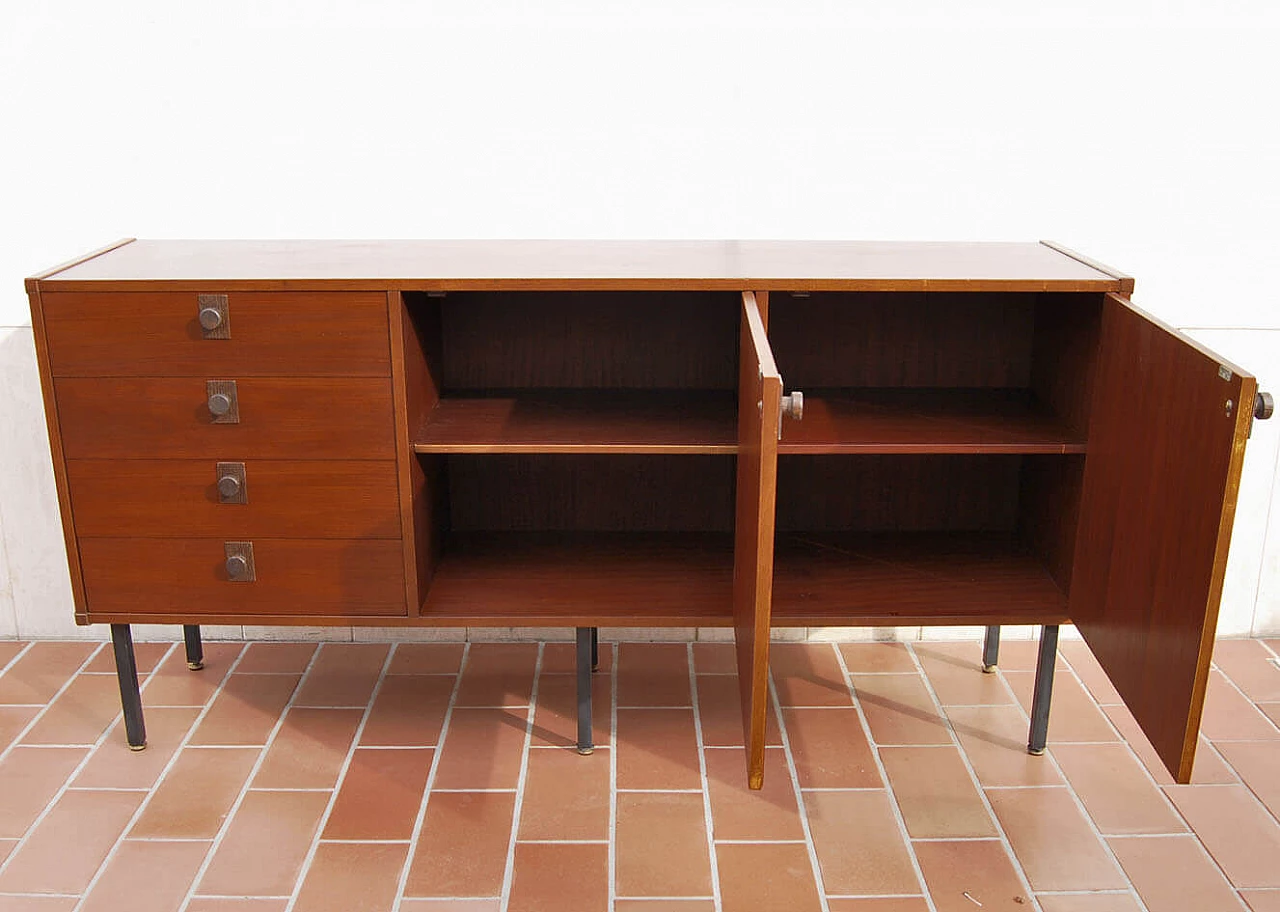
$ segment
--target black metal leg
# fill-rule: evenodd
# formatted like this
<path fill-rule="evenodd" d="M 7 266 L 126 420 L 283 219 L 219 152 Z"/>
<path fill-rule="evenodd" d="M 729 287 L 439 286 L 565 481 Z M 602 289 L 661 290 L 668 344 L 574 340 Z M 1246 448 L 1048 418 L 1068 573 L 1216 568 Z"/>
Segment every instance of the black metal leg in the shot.
<path fill-rule="evenodd" d="M 146 745 L 146 734 L 130 625 L 124 624 L 111 624 L 111 633 L 128 745 L 131 750 L 142 750 Z"/>
<path fill-rule="evenodd" d="M 201 634 L 199 625 L 184 625 L 183 630 L 185 643 L 187 663 L 188 668 L 192 670 L 201 670 L 204 666 Z"/>
<path fill-rule="evenodd" d="M 1037 663 L 1028 746 L 1028 752 L 1036 756 L 1044 754 L 1047 742 L 1047 734 L 1058 641 L 1059 629 L 1058 625 L 1047 625 L 1042 628 Z"/>
<path fill-rule="evenodd" d="M 594 750 L 592 735 L 592 662 L 593 628 L 579 627 L 576 631 L 577 711 L 578 728 L 577 745 L 578 753 L 584 755 L 592 754 Z"/>
<path fill-rule="evenodd" d="M 598 631 L 597 627 L 590 628 L 591 634 L 591 669 L 593 673 L 598 670 L 599 666 Z"/>
<path fill-rule="evenodd" d="M 983 652 L 983 673 L 994 673 L 997 667 L 1000 642 L 1000 626 L 987 626 L 986 631 Z"/>

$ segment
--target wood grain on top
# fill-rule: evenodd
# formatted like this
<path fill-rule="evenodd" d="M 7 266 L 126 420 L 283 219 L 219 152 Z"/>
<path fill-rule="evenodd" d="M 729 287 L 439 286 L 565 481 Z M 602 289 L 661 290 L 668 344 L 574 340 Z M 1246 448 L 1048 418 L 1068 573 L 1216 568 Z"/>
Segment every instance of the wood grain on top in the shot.
<path fill-rule="evenodd" d="M 485 288 L 750 288 L 916 290 L 1122 291 L 1132 286 L 1131 280 L 1111 275 L 1043 244 L 831 241 L 581 241 L 556 240 L 486 241 L 394 241 L 138 240 L 74 264 L 40 280 L 41 287 L 58 288 L 127 286 L 137 282 L 160 281 L 229 288 L 321 287 L 378 289 Z"/>

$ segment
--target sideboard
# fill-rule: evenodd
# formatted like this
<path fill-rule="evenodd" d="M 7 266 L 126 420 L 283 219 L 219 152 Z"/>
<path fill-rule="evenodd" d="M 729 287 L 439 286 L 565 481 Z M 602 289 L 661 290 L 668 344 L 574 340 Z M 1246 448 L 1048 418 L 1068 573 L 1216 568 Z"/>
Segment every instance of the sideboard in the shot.
<path fill-rule="evenodd" d="M 598 625 L 734 628 L 750 785 L 762 784 L 770 626 L 986 625 L 985 665 L 996 665 L 999 624 L 1044 627 L 1029 749 L 1044 750 L 1058 625 L 1075 623 L 1177 781 L 1190 779 L 1246 437 L 1272 406 L 1251 375 L 1132 306 L 1133 279 L 1054 243 L 402 241 L 137 241 L 130 238 L 27 280 L 78 624 L 112 624 L 130 745 L 146 744 L 128 624 L 184 624 L 191 667 L 200 667 L 199 624 L 578 627 L 581 674 Z"/>

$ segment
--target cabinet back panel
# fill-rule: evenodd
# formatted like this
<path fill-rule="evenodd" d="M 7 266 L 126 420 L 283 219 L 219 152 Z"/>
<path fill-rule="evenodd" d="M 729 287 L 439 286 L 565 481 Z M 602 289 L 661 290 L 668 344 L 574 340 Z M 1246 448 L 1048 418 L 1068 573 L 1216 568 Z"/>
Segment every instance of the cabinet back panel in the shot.
<path fill-rule="evenodd" d="M 1022 457 L 1005 455 L 847 456 L 782 455 L 778 459 L 777 528 L 780 532 L 821 531 L 1013 531 L 1018 509 L 1019 480 Z"/>
<path fill-rule="evenodd" d="M 733 530 L 735 462 L 732 456 L 572 455 L 509 455 L 447 456 L 450 522 L 453 531 L 529 531 L 728 532 Z"/>
<path fill-rule="evenodd" d="M 1069 594 L 1079 518 L 1085 457 L 1081 455 L 1061 456 L 1030 456 L 1023 459 L 1020 494 L 1019 533 L 1035 553 L 1042 557 L 1050 574 L 1064 594 Z"/>
<path fill-rule="evenodd" d="M 1036 298 L 1035 294 L 915 293 L 814 293 L 807 298 L 779 292 L 771 294 L 770 339 L 777 363 L 788 388 L 827 387 L 988 387 L 1024 388 L 1029 385 Z"/>
<path fill-rule="evenodd" d="M 1030 384 L 1037 398 L 1071 429 L 1083 433 L 1087 432 L 1093 386 L 1094 368 L 1099 342 L 1102 296 L 1089 294 L 1046 294 L 1038 295 L 1035 311 L 1035 329 Z"/>
<path fill-rule="evenodd" d="M 442 370 L 434 371 L 445 391 L 522 388 L 567 388 L 736 389 L 739 294 L 718 292 L 460 292 L 439 300 Z"/>

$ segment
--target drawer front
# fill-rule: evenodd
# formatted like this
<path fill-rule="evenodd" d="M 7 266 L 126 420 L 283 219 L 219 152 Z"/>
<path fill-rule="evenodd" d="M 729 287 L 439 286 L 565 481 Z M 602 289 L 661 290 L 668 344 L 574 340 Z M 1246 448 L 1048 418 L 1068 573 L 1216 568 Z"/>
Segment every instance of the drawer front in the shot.
<path fill-rule="evenodd" d="M 390 345 L 386 294 L 374 292 L 230 292 L 224 296 L 226 305 L 220 326 L 207 333 L 226 338 L 207 338 L 199 319 L 201 305 L 196 292 L 49 292 L 41 298 L 53 376 L 271 376 L 290 375 L 390 377 Z"/>
<path fill-rule="evenodd" d="M 254 581 L 234 581 L 228 572 L 225 542 L 221 539 L 82 538 L 79 543 L 89 615 L 187 614 L 196 622 L 201 615 L 286 616 L 403 616 L 407 614 L 402 547 L 397 541 L 253 540 Z"/>
<path fill-rule="evenodd" d="M 238 423 L 216 423 L 210 410 L 206 378 L 60 378 L 54 384 L 63 447 L 67 458 L 184 458 L 218 460 L 242 460 L 251 458 L 396 459 L 391 386 L 390 379 L 248 378 L 235 380 Z"/>
<path fill-rule="evenodd" d="M 77 532 L 81 537 L 214 538 L 401 539 L 396 463 L 392 461 L 321 461 L 243 460 L 243 477 L 233 468 L 221 472 L 216 460 L 72 459 L 67 462 L 68 485 Z M 220 478 L 234 478 L 232 494 L 220 494 L 218 483 Z"/>

